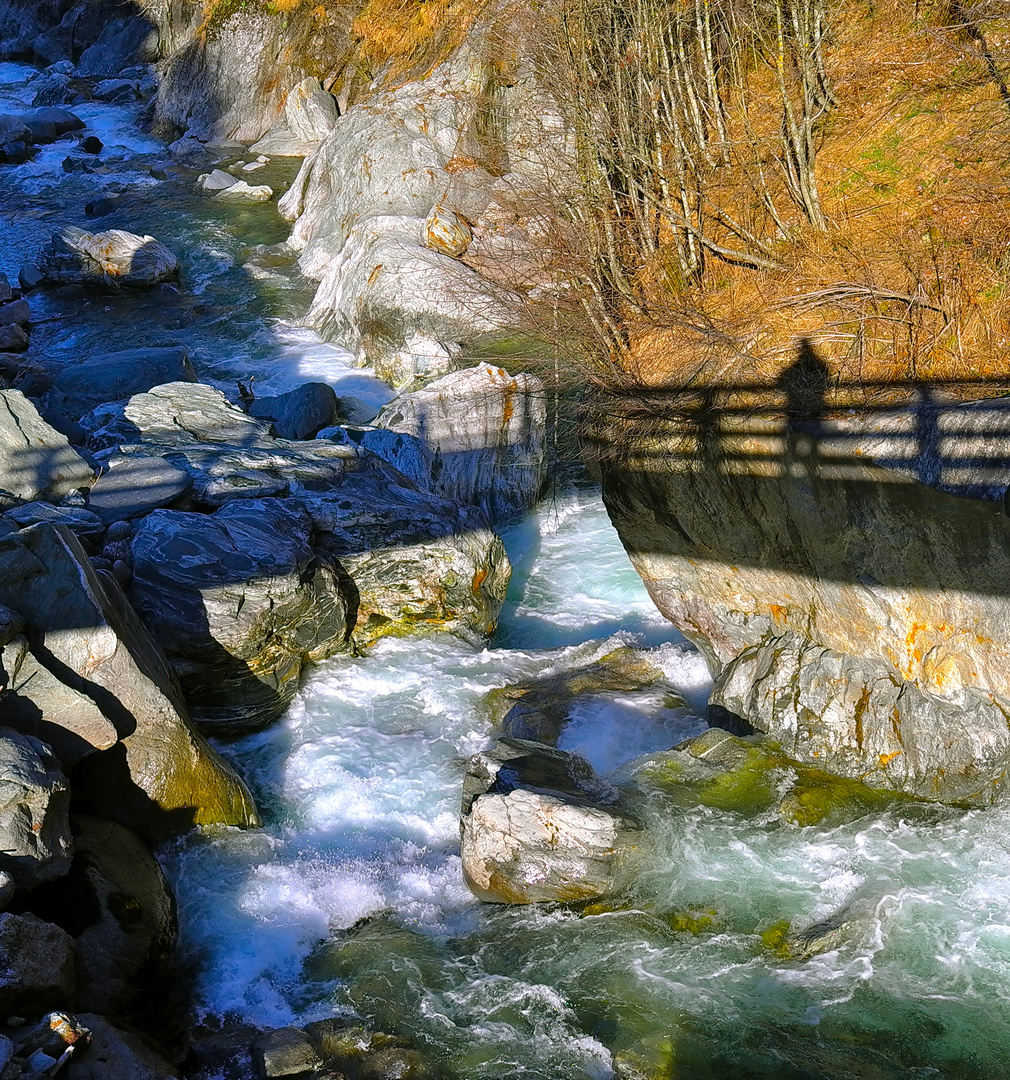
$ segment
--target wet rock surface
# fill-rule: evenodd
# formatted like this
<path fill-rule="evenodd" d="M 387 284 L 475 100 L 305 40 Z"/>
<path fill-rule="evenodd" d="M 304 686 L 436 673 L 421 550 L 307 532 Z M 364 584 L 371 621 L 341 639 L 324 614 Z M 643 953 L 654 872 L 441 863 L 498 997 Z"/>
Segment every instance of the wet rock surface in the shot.
<path fill-rule="evenodd" d="M 615 891 L 619 886 L 621 865 L 641 841 L 640 828 L 636 820 L 617 806 L 617 792 L 593 773 L 591 767 L 580 758 L 531 741 L 501 738 L 493 749 L 476 755 L 468 763 L 463 792 L 461 816 L 461 855 L 465 882 L 481 900 L 499 903 L 569 902 L 593 899 Z"/>

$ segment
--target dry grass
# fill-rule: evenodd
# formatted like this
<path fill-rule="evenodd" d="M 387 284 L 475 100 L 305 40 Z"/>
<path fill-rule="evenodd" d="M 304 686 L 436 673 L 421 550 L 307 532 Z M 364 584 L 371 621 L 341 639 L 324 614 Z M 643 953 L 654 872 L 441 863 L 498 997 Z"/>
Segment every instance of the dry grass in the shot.
<path fill-rule="evenodd" d="M 669 317 L 637 331 L 633 375 L 650 384 L 702 381 L 772 382 L 796 358 L 799 341 L 808 338 L 836 374 L 847 381 L 921 378 L 1009 378 L 1010 304 L 1010 111 L 978 41 L 950 25 L 939 8 L 914 7 L 903 0 L 886 0 L 873 6 L 844 0 L 836 6 L 828 59 L 837 101 L 822 134 L 817 163 L 818 182 L 829 228 L 823 233 L 803 224 L 796 213 L 788 222 L 789 235 L 776 241 L 780 271 L 757 271 L 710 260 L 702 284 L 686 293 L 668 289 Z M 735 109 L 736 137 L 752 146 L 773 142 L 778 114 L 767 72 L 756 68 L 747 87 L 749 131 Z M 720 196 L 741 221 L 759 218 L 743 168 L 722 177 Z M 1002 18 L 981 25 L 998 69 L 1005 40 L 1010 46 L 1010 24 Z M 682 313 L 690 311 L 703 330 L 684 329 Z M 663 277 L 654 273 L 657 301 Z"/>
<path fill-rule="evenodd" d="M 355 19 L 352 28 L 359 41 L 359 56 L 373 73 L 382 73 L 388 85 L 426 76 L 436 67 L 450 57 L 461 44 L 480 12 L 482 6 L 474 0 L 368 0 Z"/>

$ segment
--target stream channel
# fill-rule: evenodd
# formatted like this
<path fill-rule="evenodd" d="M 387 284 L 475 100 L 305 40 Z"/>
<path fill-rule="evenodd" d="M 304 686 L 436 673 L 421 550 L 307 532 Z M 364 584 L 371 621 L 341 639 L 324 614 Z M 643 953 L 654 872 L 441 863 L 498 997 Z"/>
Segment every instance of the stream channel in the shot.
<path fill-rule="evenodd" d="M 559 743 L 613 778 L 637 755 L 666 748 L 700 731 L 710 680 L 701 656 L 657 613 L 629 562 L 590 481 L 560 483 L 538 512 L 502 532 L 515 570 L 497 635 L 485 645 L 442 634 L 382 640 L 361 657 L 341 657 L 313 666 L 287 716 L 268 731 L 221 747 L 250 782 L 267 823 L 261 831 L 222 830 L 187 836 L 159 853 L 178 896 L 181 958 L 190 973 L 195 1019 L 213 1026 L 223 1016 L 268 1028 L 344 1014 L 409 1036 L 460 1079 L 613 1077 L 613 1053 L 637 1043 L 659 1064 L 645 1077 L 1004 1077 L 1010 1074 L 1010 812 L 903 806 L 827 829 L 700 805 L 657 814 L 648 866 L 617 910 L 480 905 L 462 884 L 458 849 L 458 810 L 465 759 L 494 740 L 479 703 L 488 690 L 602 656 L 622 643 L 646 648 L 692 708 L 670 709 L 661 696 L 607 694 L 579 704 Z M 234 396 L 239 378 L 262 393 L 279 393 L 314 378 L 379 406 L 393 395 L 338 347 L 297 326 L 313 290 L 279 246 L 288 233 L 273 204 L 236 206 L 197 192 L 197 168 L 172 163 L 161 143 L 139 132 L 136 107 L 86 102 L 75 109 L 104 143 L 105 174 L 66 174 L 61 166 L 72 142 L 43 147 L 33 161 L 0 170 L 0 268 L 12 277 L 56 227 L 123 228 L 156 236 L 180 256 L 180 282 L 144 293 L 98 295 L 70 289 L 33 293 L 32 356 L 60 363 L 148 343 L 185 345 L 200 377 Z M 768 929 L 787 920 L 806 927 L 843 909 L 860 912 L 853 931 L 838 947 L 805 960 L 786 960 L 768 946 Z M 30 67 L 1 64 L 0 111 L 31 102 Z M 260 169 L 255 180 L 283 190 L 298 163 L 290 161 Z M 120 200 L 111 214 L 88 219 L 85 204 L 110 195 Z"/>

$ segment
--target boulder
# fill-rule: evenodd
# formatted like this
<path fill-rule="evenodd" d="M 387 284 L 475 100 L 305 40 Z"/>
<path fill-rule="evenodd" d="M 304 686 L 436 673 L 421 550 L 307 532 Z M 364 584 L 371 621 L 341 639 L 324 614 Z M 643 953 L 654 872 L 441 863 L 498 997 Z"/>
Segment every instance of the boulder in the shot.
<path fill-rule="evenodd" d="M 216 197 L 220 199 L 253 202 L 265 202 L 270 200 L 274 195 L 273 189 L 266 185 L 258 185 L 252 186 L 243 180 L 237 180 L 232 184 L 217 191 Z"/>
<path fill-rule="evenodd" d="M 78 418 L 102 404 L 121 401 L 165 383 L 196 383 L 196 378 L 186 350 L 182 348 L 162 347 L 134 349 L 101 355 L 63 367 L 55 378 L 49 394 L 49 404 L 68 417 Z"/>
<path fill-rule="evenodd" d="M 104 534 L 105 526 L 97 515 L 83 508 L 66 506 L 55 506 L 47 502 L 30 502 L 17 507 L 4 514 L 4 520 L 10 521 L 19 528 L 25 528 L 42 523 L 63 525 L 76 535 L 85 547 L 92 549 Z"/>
<path fill-rule="evenodd" d="M 72 112 L 55 106 L 46 106 L 33 109 L 20 118 L 33 136 L 30 141 L 36 143 L 50 143 L 66 134 L 85 128 L 84 122 Z"/>
<path fill-rule="evenodd" d="M 318 79 L 306 78 L 289 92 L 285 105 L 285 118 L 288 128 L 295 139 L 305 143 L 318 143 L 328 135 L 336 123 L 338 115 L 335 98 L 324 90 Z"/>
<path fill-rule="evenodd" d="M 332 388 L 326 383 L 313 382 L 303 384 L 291 392 L 274 397 L 256 398 L 249 407 L 249 414 L 272 422 L 275 433 L 280 438 L 291 440 L 304 440 L 314 438 L 318 431 L 334 423 L 340 415 L 338 400 Z"/>
<path fill-rule="evenodd" d="M 344 478 L 330 491 L 296 491 L 299 500 L 309 511 L 322 535 L 319 542 L 335 554 L 354 582 L 359 598 L 355 639 L 362 644 L 388 634 L 403 634 L 425 629 L 443 629 L 482 639 L 494 632 L 512 571 L 503 543 L 482 521 L 479 513 L 421 491 L 377 457 L 349 458 Z"/>
<path fill-rule="evenodd" d="M 26 262 L 21 265 L 18 276 L 19 285 L 23 291 L 31 291 L 37 287 L 43 281 L 45 276 L 39 268 L 33 263 Z"/>
<path fill-rule="evenodd" d="M 452 208 L 440 203 L 434 207 L 425 220 L 424 241 L 427 247 L 451 257 L 458 257 L 465 253 L 472 239 L 472 231 L 466 219 Z"/>
<path fill-rule="evenodd" d="M 7 909 L 16 892 L 17 886 L 13 876 L 8 871 L 0 870 L 0 912 Z"/>
<path fill-rule="evenodd" d="M 231 174 L 221 169 L 214 169 L 208 174 L 201 174 L 198 178 L 198 183 L 200 188 L 205 191 L 212 192 L 218 192 L 232 186 L 237 182 L 237 178 Z"/>
<path fill-rule="evenodd" d="M 79 1054 L 75 1053 L 61 1075 L 68 1080 L 171 1080 L 180 1074 L 165 1058 L 161 1050 L 147 1037 L 138 1032 L 115 1025 L 99 1014 L 81 1013 L 75 1017 L 91 1031 L 91 1038 L 87 1048 Z"/>
<path fill-rule="evenodd" d="M 155 511 L 140 524 L 132 542 L 134 573 L 129 596 L 154 637 L 165 650 L 180 681 L 193 714 L 209 731 L 231 734 L 259 730 L 278 718 L 292 698 L 303 664 L 345 650 L 354 621 L 353 600 L 339 561 L 313 550 L 309 542 L 313 521 L 294 500 L 231 501 L 211 516 L 164 510 Z"/>
<path fill-rule="evenodd" d="M 0 390 L 0 506 L 7 500 L 30 501 L 42 498 L 58 500 L 73 490 L 90 484 L 93 474 L 92 467 L 72 449 L 66 437 L 43 421 L 34 405 L 19 390 Z"/>
<path fill-rule="evenodd" d="M 0 915 L 0 1016 L 36 1014 L 72 1005 L 75 985 L 73 939 L 60 927 L 43 921 L 30 914 L 21 915 L 5 912 Z"/>
<path fill-rule="evenodd" d="M 157 1001 L 176 940 L 175 904 L 160 867 L 144 843 L 136 835 L 116 822 L 77 814 L 73 820 L 75 851 L 74 871 L 65 882 L 52 882 L 42 898 L 33 897 L 37 906 L 41 899 L 52 909 L 53 920 L 66 921 L 76 941 L 77 1007 L 125 1017 L 140 998 Z"/>
<path fill-rule="evenodd" d="M 480 507 L 488 521 L 498 521 L 534 506 L 546 482 L 546 408 L 544 387 L 530 375 L 511 376 L 503 369 L 484 364 L 446 375 L 418 391 L 401 395 L 379 412 L 374 429 L 363 434 L 362 447 L 384 458 L 421 488 L 465 504 Z"/>
<path fill-rule="evenodd" d="M 66 873 L 69 868 L 73 846 L 68 818 L 70 788 L 58 762 L 49 747 L 40 741 L 7 728 L 0 728 L 0 868 L 17 885 L 28 888 Z"/>
<path fill-rule="evenodd" d="M 13 291 L 10 285 L 9 280 L 6 274 L 0 272 L 0 303 L 5 303 L 13 298 Z"/>
<path fill-rule="evenodd" d="M 634 819 L 617 806 L 617 794 L 580 758 L 530 741 L 501 738 L 493 749 L 472 756 L 464 780 L 461 814 L 461 853 L 464 881 L 480 900 L 498 903 L 573 902 L 596 898 L 617 891 L 622 880 L 622 865 L 640 842 L 640 827 Z"/>
<path fill-rule="evenodd" d="M 128 103 L 137 100 L 140 96 L 138 84 L 133 80 L 118 78 L 110 78 L 103 80 L 96 84 L 92 92 L 96 100 L 112 103 Z"/>
<path fill-rule="evenodd" d="M 620 420 L 620 409 L 606 408 L 599 439 L 606 506 L 631 559 L 661 612 L 698 645 L 718 680 L 713 703 L 778 739 L 798 760 L 924 798 L 983 806 L 1006 798 L 1005 771 L 1010 761 L 1010 735 L 1002 718 L 1010 709 L 1010 523 L 997 501 L 1005 488 L 1007 403 L 1001 399 L 968 407 L 927 402 L 899 409 L 893 419 L 785 423 L 780 419 L 706 413 L 705 426 L 670 409 L 646 422 Z M 894 464 L 883 469 L 872 458 Z"/>
<path fill-rule="evenodd" d="M 92 234 L 74 227 L 68 227 L 53 235 L 48 245 L 41 250 L 38 257 L 38 266 L 48 280 L 63 284 L 99 285 L 113 287 L 126 285 L 152 286 L 176 277 L 178 267 L 177 259 L 166 246 L 150 236 L 142 236 L 121 230 Z"/>
<path fill-rule="evenodd" d="M 124 455 L 109 459 L 102 468 L 98 480 L 88 493 L 88 508 L 106 524 L 145 516 L 155 509 L 176 506 L 183 509 L 192 486 L 192 480 L 186 471 L 159 457 L 148 457 L 140 455 Z"/>
<path fill-rule="evenodd" d="M 236 775 L 192 727 L 165 659 L 114 582 L 95 573 L 75 536 L 63 526 L 39 525 L 0 538 L 0 602 L 22 616 L 26 626 L 24 638 L 12 640 L 2 655 L 9 682 L 2 701 L 5 722 L 50 744 L 65 767 L 76 765 L 74 790 L 79 799 L 146 836 L 160 838 L 199 824 L 256 825 L 259 821 L 249 793 Z"/>
<path fill-rule="evenodd" d="M 25 123 L 22 116 L 5 113 L 0 113 L 0 145 L 15 143 L 19 142 L 29 144 L 33 141 L 31 132 Z"/>
<path fill-rule="evenodd" d="M 159 26 L 146 12 L 120 8 L 107 13 L 100 26 L 97 38 L 82 51 L 78 63 L 78 70 L 81 76 L 91 78 L 107 78 L 119 75 L 129 64 L 155 61 L 159 55 Z M 115 17 L 123 10 L 127 13 Z"/>
<path fill-rule="evenodd" d="M 0 305 L 0 327 L 15 325 L 27 327 L 32 317 L 28 303 L 23 298 Z"/>
<path fill-rule="evenodd" d="M 29 337 L 23 328 L 16 324 L 0 326 L 0 352 L 22 352 L 28 349 Z"/>
<path fill-rule="evenodd" d="M 338 254 L 315 263 L 302 256 L 303 273 L 321 279 L 305 321 L 324 336 L 347 342 L 364 362 L 380 362 L 397 352 L 413 335 L 420 334 L 440 342 L 464 342 L 516 325 L 523 298 L 475 272 L 460 261 L 425 246 L 423 242 L 424 218 L 383 216 L 364 219 L 348 235 Z"/>

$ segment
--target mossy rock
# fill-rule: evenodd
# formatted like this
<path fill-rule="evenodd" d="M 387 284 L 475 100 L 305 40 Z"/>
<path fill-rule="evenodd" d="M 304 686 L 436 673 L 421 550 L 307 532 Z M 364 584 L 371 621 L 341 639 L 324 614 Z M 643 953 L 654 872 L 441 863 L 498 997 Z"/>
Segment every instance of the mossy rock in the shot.
<path fill-rule="evenodd" d="M 761 735 L 738 737 L 715 727 L 663 754 L 655 755 L 637 771 L 640 785 L 681 807 L 700 805 L 751 816 L 775 812 L 782 820 L 800 826 L 820 825 L 835 826 L 901 802 L 913 801 L 907 796 L 869 786 L 861 781 L 837 776 L 790 759 L 777 745 Z"/>
<path fill-rule="evenodd" d="M 638 1040 L 627 1048 L 616 1052 L 613 1057 L 614 1071 L 618 1080 L 671 1080 L 677 1075 L 676 1068 L 677 1060 L 675 1036 L 664 1034 L 657 1034 Z"/>

